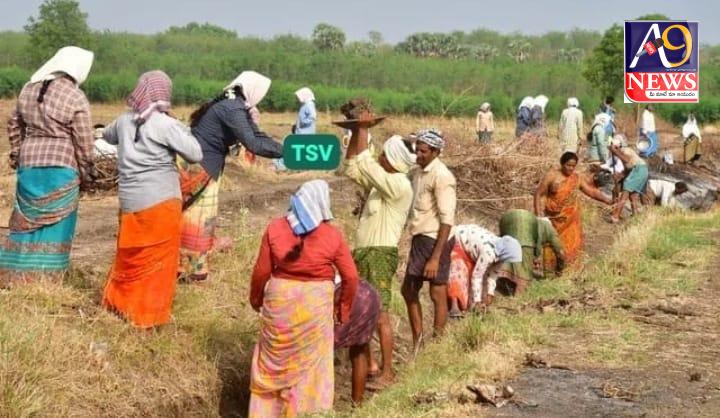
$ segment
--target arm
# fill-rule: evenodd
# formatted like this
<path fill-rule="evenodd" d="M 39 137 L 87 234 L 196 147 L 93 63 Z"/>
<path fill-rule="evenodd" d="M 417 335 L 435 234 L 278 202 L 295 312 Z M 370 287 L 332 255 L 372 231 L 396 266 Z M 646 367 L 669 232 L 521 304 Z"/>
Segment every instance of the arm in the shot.
<path fill-rule="evenodd" d="M 612 154 L 614 155 L 619 159 L 625 164 L 627 165 L 630 161 L 630 157 L 623 153 L 621 149 L 615 145 L 610 145 L 609 149 Z"/>
<path fill-rule="evenodd" d="M 544 234 L 545 242 L 550 244 L 557 258 L 564 260 L 565 258 L 562 242 L 552 224 L 548 222 L 543 222 L 546 224 Z"/>
<path fill-rule="evenodd" d="M 84 94 L 74 114 L 72 122 L 72 131 L 71 133 L 74 145 L 76 158 L 80 174 L 82 181 L 86 181 L 87 177 L 94 168 L 94 137 L 92 127 L 89 104 Z"/>
<path fill-rule="evenodd" d="M 337 316 L 340 323 L 345 323 L 349 320 L 350 312 L 358 285 L 359 276 L 348 246 L 342 236 L 338 236 L 340 241 L 334 263 L 341 277 L 341 286 L 339 307 L 337 307 Z"/>
<path fill-rule="evenodd" d="M 118 132 L 118 119 L 115 119 L 112 123 L 104 128 L 103 133 L 103 139 L 107 142 L 112 145 L 118 145 L 119 141 Z"/>
<path fill-rule="evenodd" d="M 268 230 L 266 230 L 262 238 L 259 252 L 252 275 L 249 298 L 251 305 L 255 311 L 259 311 L 263 304 L 264 293 L 264 289 L 267 282 L 270 279 L 272 270 L 272 259 L 271 255 Z"/>
<path fill-rule="evenodd" d="M 479 132 L 480 130 L 480 112 L 478 112 L 476 116 L 476 132 Z"/>
<path fill-rule="evenodd" d="M 583 115 L 584 114 L 580 113 L 578 118 L 577 129 L 577 135 L 579 139 L 581 139 L 583 138 Z M 579 144 L 583 142 L 580 140 L 578 142 Z"/>
<path fill-rule="evenodd" d="M 201 161 L 203 156 L 200 145 L 195 137 L 191 134 L 190 130 L 179 121 L 172 119 L 167 132 L 166 140 L 168 147 L 179 154 L 184 159 L 188 162 L 195 163 Z"/>
<path fill-rule="evenodd" d="M 435 279 L 436 276 L 439 269 L 440 257 L 449 238 L 452 226 L 445 224 L 441 224 L 439 230 L 436 242 L 435 243 L 431 257 L 428 260 L 424 268 L 423 276 L 428 279 Z"/>
<path fill-rule="evenodd" d="M 10 167 L 14 169 L 17 168 L 18 164 L 20 149 L 21 144 L 25 136 L 25 124 L 20 114 L 15 110 L 12 114 L 7 123 L 7 129 L 10 146 L 10 150 L 9 159 Z"/>
<path fill-rule="evenodd" d="M 346 161 L 342 169 L 342 173 L 366 190 L 370 190 L 372 186 L 367 179 L 367 178 L 362 175 L 358 167 L 358 157 L 346 160 Z"/>
<path fill-rule="evenodd" d="M 492 263 L 496 261 L 495 259 L 488 259 L 482 260 L 477 260 L 477 261 L 470 276 L 470 294 L 475 304 L 485 302 L 484 297 L 484 291 L 485 277 L 487 270 Z"/>
<path fill-rule="evenodd" d="M 368 148 L 368 127 L 359 127 L 352 130 L 350 141 L 347 148 L 346 155 L 346 159 L 350 160 Z"/>
<path fill-rule="evenodd" d="M 580 189 L 584 194 L 593 199 L 607 204 L 612 204 L 612 198 L 608 196 L 603 193 L 598 189 L 590 185 L 587 180 L 585 176 L 581 176 L 580 185 Z"/>
<path fill-rule="evenodd" d="M 399 183 L 393 180 L 392 175 L 386 171 L 372 156 L 369 151 L 365 150 L 356 159 L 356 166 L 361 177 L 370 187 L 374 187 L 384 196 L 391 199 L 395 199 L 400 196 Z"/>
<path fill-rule="evenodd" d="M 425 265 L 424 276 L 429 279 L 435 279 L 439 266 L 440 258 L 450 235 L 451 229 L 455 222 L 456 198 L 456 185 L 454 177 L 450 176 L 442 176 L 438 181 L 435 187 L 435 195 L 437 203 L 440 226 L 434 248 L 431 256 Z"/>
<path fill-rule="evenodd" d="M 223 123 L 233 134 L 237 140 L 251 152 L 265 158 L 281 158 L 283 149 L 282 145 L 258 129 L 258 128 L 250 119 L 248 111 L 244 109 L 225 109 L 225 117 L 222 118 Z"/>
<path fill-rule="evenodd" d="M 541 182 L 535 192 L 534 197 L 534 210 L 536 216 L 542 216 L 543 210 L 543 200 L 547 195 L 552 178 L 551 172 L 549 172 Z"/>

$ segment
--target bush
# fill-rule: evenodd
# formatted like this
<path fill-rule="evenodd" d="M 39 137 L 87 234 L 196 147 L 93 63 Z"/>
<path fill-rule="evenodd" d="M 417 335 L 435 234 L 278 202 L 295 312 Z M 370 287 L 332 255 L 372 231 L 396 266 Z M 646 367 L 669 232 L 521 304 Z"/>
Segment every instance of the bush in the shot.
<path fill-rule="evenodd" d="M 0 97 L 9 98 L 16 97 L 24 85 L 28 80 L 30 76 L 29 71 L 14 67 L 8 68 L 0 68 Z"/>

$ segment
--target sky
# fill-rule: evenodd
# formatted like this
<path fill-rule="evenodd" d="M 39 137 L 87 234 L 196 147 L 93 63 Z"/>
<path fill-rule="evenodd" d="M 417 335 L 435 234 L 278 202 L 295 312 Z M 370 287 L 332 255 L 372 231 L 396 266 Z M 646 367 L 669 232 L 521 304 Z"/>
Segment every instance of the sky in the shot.
<path fill-rule="evenodd" d="M 631 0 L 573 1 L 547 0 L 374 0 L 354 1 L 332 0 L 255 0 L 79 0 L 81 7 L 88 15 L 89 24 L 93 29 L 142 33 L 154 33 L 162 31 L 171 26 L 180 26 L 190 22 L 207 22 L 234 30 L 241 36 L 255 36 L 265 38 L 288 33 L 309 37 L 316 23 L 325 22 L 341 27 L 350 41 L 367 39 L 367 33 L 372 30 L 380 31 L 387 42 L 395 43 L 416 32 L 449 32 L 455 30 L 470 31 L 481 27 L 505 33 L 518 32 L 531 35 L 542 34 L 551 30 L 566 31 L 576 28 L 603 31 L 614 23 L 651 13 L 661 13 L 675 19 L 700 21 L 700 43 L 720 44 L 720 0 L 664 0 L 642 1 Z M 2 11 L 0 15 L 0 30 L 21 30 L 30 15 L 36 15 L 42 0 L 0 0 Z"/>

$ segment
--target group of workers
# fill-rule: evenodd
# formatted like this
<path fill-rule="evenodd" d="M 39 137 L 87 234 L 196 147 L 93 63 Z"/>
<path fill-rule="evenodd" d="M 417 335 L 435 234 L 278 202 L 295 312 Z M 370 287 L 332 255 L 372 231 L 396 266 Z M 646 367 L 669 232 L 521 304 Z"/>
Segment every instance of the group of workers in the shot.
<path fill-rule="evenodd" d="M 427 281 L 433 310 L 433 335 L 442 335 L 448 318 L 491 306 L 496 290 L 518 293 L 547 271 L 559 272 L 577 259 L 582 249 L 581 192 L 608 205 L 615 200 L 598 189 L 590 178 L 576 172 L 583 119 L 576 99 L 570 99 L 561 119 L 562 156 L 559 167 L 548 172 L 534 194 L 534 211 L 512 209 L 501 215 L 498 235 L 476 224 L 456 225 L 456 179 L 440 157 L 447 140 L 438 129 L 421 130 L 406 138 L 394 135 L 383 143 L 378 157 L 371 151 L 369 127 L 361 123 L 352 128 L 341 172 L 367 192 L 352 250 L 337 227 L 330 222 L 333 218 L 329 185 L 323 180 L 308 181 L 292 194 L 286 214 L 270 221 L 264 233 L 250 283 L 249 301 L 260 316 L 260 335 L 252 356 L 249 414 L 255 417 L 288 416 L 331 409 L 334 396 L 333 351 L 341 347 L 349 348 L 352 367 L 352 400 L 360 403 L 366 386 L 382 389 L 394 381 L 393 362 L 392 289 L 400 257 L 398 246 L 406 227 L 412 239 L 401 291 L 406 305 L 415 351 L 426 341 L 419 293 Z M 204 281 L 210 276 L 209 255 L 217 249 L 216 229 L 220 186 L 227 153 L 240 144 L 251 154 L 272 159 L 282 158 L 282 145 L 260 130 L 258 106 L 272 82 L 260 73 L 245 71 L 191 115 L 189 128 L 171 114 L 172 82 L 162 70 L 142 74 L 127 101 L 128 109 L 102 130 L 104 141 L 117 147 L 120 211 L 116 253 L 103 292 L 102 304 L 139 328 L 152 328 L 169 322 L 177 281 Z M 8 125 L 11 166 L 17 170 L 17 189 L 9 236 L 0 243 L 0 277 L 5 285 L 64 275 L 75 231 L 80 190 L 94 181 L 93 134 L 89 104 L 80 87 L 90 71 L 94 53 L 75 47 L 65 47 L 42 66 L 22 89 Z M 635 207 L 648 179 L 646 163 L 615 134 L 605 155 L 606 134 L 597 133 L 597 152 L 615 167 L 614 156 L 623 163 L 625 175 L 617 209 L 629 198 Z M 518 112 L 518 133 L 544 131 L 543 114 L 547 97 L 524 98 Z M 306 88 L 295 93 L 302 105 L 293 132 L 314 133 L 316 114 L 313 92 Z M 495 126 L 489 104 L 484 103 L 477 117 L 478 140 L 489 141 Z M 369 340 L 378 331 L 381 361 L 374 360 Z M 606 129 L 613 115 L 604 111 L 591 130 Z M 660 201 L 670 200 L 667 189 L 650 186 Z"/>

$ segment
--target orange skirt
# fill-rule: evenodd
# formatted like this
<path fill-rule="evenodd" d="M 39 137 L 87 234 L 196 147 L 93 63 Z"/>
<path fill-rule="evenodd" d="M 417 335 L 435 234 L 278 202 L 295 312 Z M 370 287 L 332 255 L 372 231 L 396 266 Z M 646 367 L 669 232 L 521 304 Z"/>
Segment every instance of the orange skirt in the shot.
<path fill-rule="evenodd" d="M 171 199 L 139 212 L 121 213 L 115 262 L 109 274 L 103 297 L 103 306 L 116 312 L 123 316 L 135 326 L 141 328 L 148 328 L 168 323 L 176 287 L 180 245 L 180 233 L 182 214 L 182 203 L 180 199 Z"/>
<path fill-rule="evenodd" d="M 469 292 L 471 275 L 475 267 L 475 263 L 463 249 L 459 242 L 455 242 L 451 252 L 451 260 L 449 277 L 447 290 L 449 299 L 458 301 L 459 308 L 463 311 L 467 311 L 470 301 Z"/>

